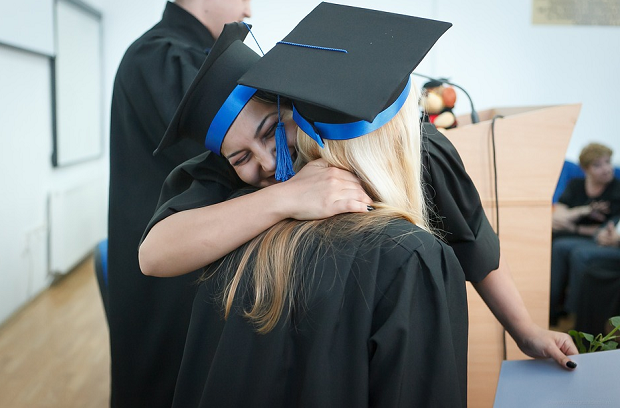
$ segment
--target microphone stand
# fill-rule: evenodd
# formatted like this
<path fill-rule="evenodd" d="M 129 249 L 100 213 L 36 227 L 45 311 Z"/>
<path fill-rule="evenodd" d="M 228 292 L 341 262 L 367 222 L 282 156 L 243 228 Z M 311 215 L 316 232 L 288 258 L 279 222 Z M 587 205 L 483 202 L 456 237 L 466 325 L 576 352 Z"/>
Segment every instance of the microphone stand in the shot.
<path fill-rule="evenodd" d="M 479 117 L 474 107 L 472 99 L 465 89 L 458 85 L 451 82 L 446 79 L 442 78 L 435 78 L 414 72 L 411 74 L 421 77 L 425 78 L 429 80 L 435 81 L 452 86 L 461 90 L 467 97 L 470 103 L 471 109 L 471 118 L 472 124 L 479 123 Z"/>

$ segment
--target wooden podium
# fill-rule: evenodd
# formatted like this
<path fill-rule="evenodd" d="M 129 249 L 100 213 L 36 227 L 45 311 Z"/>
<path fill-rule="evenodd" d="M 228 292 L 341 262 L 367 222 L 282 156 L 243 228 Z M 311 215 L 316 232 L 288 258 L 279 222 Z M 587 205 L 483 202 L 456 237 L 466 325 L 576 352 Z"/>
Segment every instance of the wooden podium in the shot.
<path fill-rule="evenodd" d="M 499 230 L 502 255 L 507 262 L 519 291 L 534 321 L 542 327 L 548 327 L 552 201 L 552 197 L 563 163 L 567 147 L 581 108 L 580 104 L 558 106 L 491 109 L 479 113 L 480 123 L 472 124 L 468 116 L 458 117 L 458 128 L 445 131 L 446 135 L 456 147 L 469 174 L 477 187 L 488 218 L 497 232 L 496 215 L 499 207 Z M 497 321 L 472 286 L 468 283 L 469 328 L 468 408 L 492 407 L 502 359 L 527 359 Z M 496 204 L 491 127 L 492 120 L 497 114 L 504 117 L 495 121 L 495 141 L 498 199 Z"/>

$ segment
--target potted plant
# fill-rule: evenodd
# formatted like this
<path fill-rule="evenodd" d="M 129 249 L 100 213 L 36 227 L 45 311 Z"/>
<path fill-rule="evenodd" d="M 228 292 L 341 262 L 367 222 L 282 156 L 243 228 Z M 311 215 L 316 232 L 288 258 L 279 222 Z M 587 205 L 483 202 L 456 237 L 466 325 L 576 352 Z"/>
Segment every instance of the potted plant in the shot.
<path fill-rule="evenodd" d="M 570 330 L 568 333 L 572 336 L 580 354 L 585 353 L 600 351 L 613 350 L 618 348 L 618 344 L 615 340 L 620 336 L 616 334 L 620 329 L 620 316 L 616 316 L 609 319 L 609 321 L 612 327 L 611 331 L 606 335 L 599 334 L 595 336 L 594 335 L 574 330 Z M 587 349 L 584 343 L 584 339 L 588 342 L 589 346 Z"/>

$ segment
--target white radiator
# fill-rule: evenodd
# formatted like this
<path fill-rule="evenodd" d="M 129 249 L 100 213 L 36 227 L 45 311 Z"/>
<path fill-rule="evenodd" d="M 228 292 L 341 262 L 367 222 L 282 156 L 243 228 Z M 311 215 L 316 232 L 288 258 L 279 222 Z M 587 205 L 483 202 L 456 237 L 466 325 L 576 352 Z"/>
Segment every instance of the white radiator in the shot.
<path fill-rule="evenodd" d="M 67 273 L 92 252 L 98 242 L 107 236 L 107 187 L 105 181 L 98 178 L 84 181 L 64 189 L 60 189 L 50 192 L 48 205 L 49 229 L 49 271 L 55 275 Z"/>

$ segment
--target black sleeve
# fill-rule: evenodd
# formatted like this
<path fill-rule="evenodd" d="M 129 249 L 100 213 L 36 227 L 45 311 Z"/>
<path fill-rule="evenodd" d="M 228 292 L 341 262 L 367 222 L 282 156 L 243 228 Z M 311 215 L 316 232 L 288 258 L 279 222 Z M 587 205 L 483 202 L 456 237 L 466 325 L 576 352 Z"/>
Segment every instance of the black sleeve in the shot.
<path fill-rule="evenodd" d="M 230 197 L 233 192 L 245 185 L 241 182 L 225 159 L 208 151 L 200 155 L 188 160 L 175 168 L 166 179 L 162 187 L 158 204 L 155 213 L 148 224 L 142 238 L 143 241 L 149 231 L 156 223 L 173 214 L 181 211 L 203 207 L 225 201 Z"/>
<path fill-rule="evenodd" d="M 448 139 L 431 124 L 423 124 L 423 175 L 426 194 L 430 204 L 432 225 L 453 249 L 464 271 L 468 281 L 479 282 L 499 266 L 499 241 L 486 216 L 477 190 L 465 169 L 462 161 L 456 149 Z"/>
<path fill-rule="evenodd" d="M 118 84 L 130 98 L 132 108 L 139 112 L 147 113 L 130 118 L 138 123 L 153 150 L 157 147 L 178 106 L 206 57 L 206 53 L 192 48 L 173 38 L 163 36 L 132 46 L 129 58 L 125 59 L 117 77 Z M 182 142 L 177 145 L 177 149 L 184 150 L 182 158 L 192 157 L 197 154 L 195 144 Z"/>

